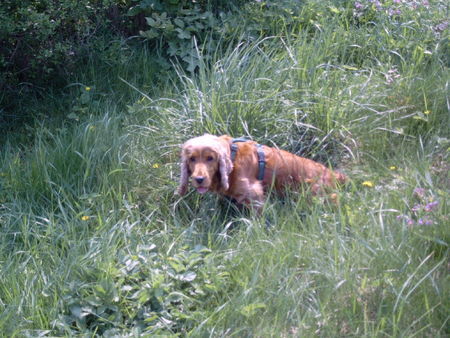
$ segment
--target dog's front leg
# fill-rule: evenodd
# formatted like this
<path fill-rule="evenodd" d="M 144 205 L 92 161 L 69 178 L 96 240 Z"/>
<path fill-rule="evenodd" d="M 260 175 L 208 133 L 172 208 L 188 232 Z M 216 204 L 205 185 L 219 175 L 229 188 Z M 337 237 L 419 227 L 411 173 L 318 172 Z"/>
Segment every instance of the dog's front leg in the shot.
<path fill-rule="evenodd" d="M 257 215 L 261 213 L 264 205 L 265 200 L 263 187 L 260 181 L 251 181 L 245 178 L 239 181 L 239 184 L 237 189 L 233 195 L 233 198 L 240 204 L 246 205 L 248 207 L 256 211 Z"/>

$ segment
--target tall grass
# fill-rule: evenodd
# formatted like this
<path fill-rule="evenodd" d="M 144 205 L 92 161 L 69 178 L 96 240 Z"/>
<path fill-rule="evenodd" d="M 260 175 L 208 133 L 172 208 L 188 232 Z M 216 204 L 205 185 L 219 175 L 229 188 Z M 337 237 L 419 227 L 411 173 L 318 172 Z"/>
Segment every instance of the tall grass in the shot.
<path fill-rule="evenodd" d="M 291 23 L 267 37 L 231 45 L 210 59 L 199 51 L 200 67 L 194 75 L 176 67 L 167 77 L 151 83 L 158 74 L 145 51 L 127 54 L 130 61 L 112 69 L 93 62 L 65 93 L 72 104 L 62 124 L 38 123 L 22 145 L 11 139 L 3 145 L 0 160 L 0 332 L 5 336 L 135 335 L 254 336 L 448 336 L 448 145 L 448 70 L 442 36 L 434 36 L 427 20 L 442 20 L 439 3 L 419 16 L 364 22 L 353 22 L 350 5 L 333 12 L 328 5 L 310 3 L 302 9 L 316 23 L 294 27 Z M 183 199 L 173 195 L 177 184 L 179 144 L 188 138 L 207 132 L 251 137 L 263 144 L 276 145 L 341 169 L 348 174 L 352 182 L 340 193 L 340 205 L 330 206 L 324 200 L 293 192 L 282 200 L 270 198 L 260 218 L 214 196 L 199 196 L 192 193 Z M 52 107 L 61 106 L 57 97 L 45 101 Z"/>

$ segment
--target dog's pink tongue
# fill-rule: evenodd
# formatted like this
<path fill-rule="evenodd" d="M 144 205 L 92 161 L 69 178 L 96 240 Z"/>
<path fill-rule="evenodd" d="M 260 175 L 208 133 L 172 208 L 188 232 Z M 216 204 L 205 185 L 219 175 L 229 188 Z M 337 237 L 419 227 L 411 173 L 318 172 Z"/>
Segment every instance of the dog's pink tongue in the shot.
<path fill-rule="evenodd" d="M 207 192 L 209 190 L 206 188 L 202 187 L 198 187 L 197 190 L 198 193 L 203 194 Z"/>

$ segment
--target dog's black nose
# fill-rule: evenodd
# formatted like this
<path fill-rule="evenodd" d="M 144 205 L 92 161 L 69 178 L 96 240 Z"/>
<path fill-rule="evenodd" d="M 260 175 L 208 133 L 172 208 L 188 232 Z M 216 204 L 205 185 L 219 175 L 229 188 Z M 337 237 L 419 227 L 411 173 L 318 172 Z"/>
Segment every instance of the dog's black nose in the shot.
<path fill-rule="evenodd" d="M 204 181 L 204 177 L 196 177 L 195 179 L 198 184 L 200 184 Z"/>

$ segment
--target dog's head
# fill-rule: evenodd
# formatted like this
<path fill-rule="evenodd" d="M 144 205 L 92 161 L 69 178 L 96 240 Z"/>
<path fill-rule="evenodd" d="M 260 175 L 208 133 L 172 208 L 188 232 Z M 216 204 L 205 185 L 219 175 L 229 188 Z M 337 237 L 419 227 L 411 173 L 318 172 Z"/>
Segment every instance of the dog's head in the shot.
<path fill-rule="evenodd" d="M 228 178 L 232 168 L 232 162 L 230 158 L 230 150 L 228 142 L 216 136 L 208 134 L 188 140 L 183 144 L 181 154 L 181 167 L 180 184 L 177 192 L 181 195 L 186 194 L 189 178 L 192 178 L 192 184 L 201 195 L 212 189 L 219 189 L 228 190 L 229 186 Z"/>
<path fill-rule="evenodd" d="M 233 167 L 230 157 L 230 148 L 228 143 L 224 140 L 216 136 L 206 134 L 205 135 L 193 138 L 184 143 L 181 150 L 181 166 L 180 185 L 177 192 L 181 195 L 186 194 L 189 178 L 192 178 L 192 185 L 196 188 L 199 193 L 203 194 L 212 189 L 218 189 L 229 190 L 228 177 Z"/>

